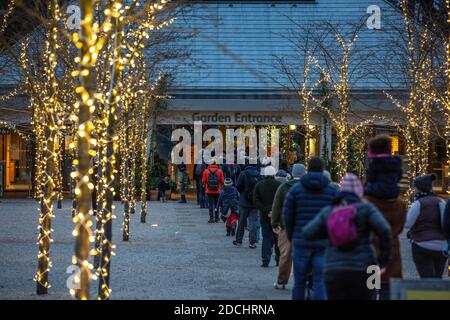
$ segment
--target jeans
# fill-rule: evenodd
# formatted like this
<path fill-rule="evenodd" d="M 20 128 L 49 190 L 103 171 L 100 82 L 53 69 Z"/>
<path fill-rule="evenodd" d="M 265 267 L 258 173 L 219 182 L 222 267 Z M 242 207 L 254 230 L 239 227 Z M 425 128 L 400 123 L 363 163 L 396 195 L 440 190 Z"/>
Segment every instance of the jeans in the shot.
<path fill-rule="evenodd" d="M 367 273 L 363 272 L 339 271 L 341 272 L 326 272 L 326 283 L 327 295 L 329 300 L 374 300 L 376 291 L 368 288 L 366 283 L 369 275 Z"/>
<path fill-rule="evenodd" d="M 447 259 L 443 254 L 442 251 L 437 251 L 425 249 L 414 243 L 412 245 L 412 252 L 413 260 L 416 266 L 416 268 L 421 278 L 442 278 L 442 277 Z"/>
<path fill-rule="evenodd" d="M 206 198 L 205 189 L 202 183 L 201 178 L 202 177 L 196 177 L 195 179 L 196 183 L 197 197 L 197 204 L 201 206 L 201 207 L 205 207 L 206 205 Z"/>
<path fill-rule="evenodd" d="M 210 219 L 218 218 L 218 212 L 214 212 L 217 207 L 218 202 L 219 194 L 207 194 L 208 204 Z"/>
<path fill-rule="evenodd" d="M 316 300 L 325 300 L 326 298 L 324 279 L 324 256 L 325 250 L 322 248 L 315 248 L 299 246 L 293 246 L 293 255 L 294 277 L 295 282 L 292 294 L 292 300 L 305 300 L 306 283 L 307 281 L 309 271 L 312 270 L 312 277 L 313 299 Z"/>
<path fill-rule="evenodd" d="M 239 217 L 238 228 L 236 234 L 236 242 L 241 244 L 243 239 L 245 228 L 245 222 L 248 218 L 249 237 L 249 241 L 251 245 L 256 243 L 256 229 L 258 218 L 258 212 L 256 208 L 239 207 Z"/>
<path fill-rule="evenodd" d="M 379 291 L 378 289 L 378 300 L 390 300 L 390 288 L 389 283 L 381 283 L 381 287 Z"/>
<path fill-rule="evenodd" d="M 259 242 L 261 237 L 261 225 L 259 219 L 257 219 L 256 224 L 256 242 Z"/>
<path fill-rule="evenodd" d="M 270 221 L 262 220 L 261 219 L 262 242 L 261 252 L 262 262 L 264 264 L 269 264 L 270 262 L 273 250 L 273 247 L 275 247 L 275 260 L 279 262 L 279 253 L 278 248 L 276 244 L 276 235 L 273 233 L 272 228 Z"/>

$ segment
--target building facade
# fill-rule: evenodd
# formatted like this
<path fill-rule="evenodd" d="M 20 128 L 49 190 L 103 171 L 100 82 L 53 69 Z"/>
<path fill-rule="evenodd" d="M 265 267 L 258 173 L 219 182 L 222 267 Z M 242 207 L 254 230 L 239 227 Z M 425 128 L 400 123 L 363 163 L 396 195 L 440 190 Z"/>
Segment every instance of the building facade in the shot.
<path fill-rule="evenodd" d="M 173 70 L 174 83 L 169 92 L 173 99 L 168 99 L 165 108 L 158 113 L 155 155 L 162 162 L 168 162 L 173 144 L 170 137 L 173 128 L 184 127 L 191 130 L 195 121 L 201 121 L 205 127 L 233 128 L 240 127 L 275 127 L 281 129 L 285 155 L 288 162 L 301 161 L 304 144 L 310 144 L 311 154 L 329 157 L 333 150 L 333 128 L 322 112 L 313 111 L 310 124 L 314 126 L 316 134 L 309 141 L 305 141 L 302 109 L 297 92 L 285 74 L 281 73 L 277 63 L 281 59 L 298 72 L 295 76 L 301 78 L 304 70 L 301 63 L 306 54 L 295 45 L 306 41 L 306 30 L 320 31 L 323 25 L 332 25 L 344 29 L 361 24 L 357 42 L 371 50 L 370 65 L 378 66 L 389 51 L 384 42 L 392 33 L 389 21 L 402 18 L 399 12 L 389 1 L 371 0 L 233 1 L 224 1 L 192 1 L 189 5 L 195 14 L 187 18 L 181 17 L 174 23 L 174 27 L 195 30 L 195 36 L 182 42 L 190 50 L 189 60 L 176 66 L 169 64 L 164 68 Z M 390 86 L 378 76 L 368 72 L 351 82 L 351 118 L 357 120 L 377 115 L 381 119 L 373 122 L 371 134 L 388 133 L 394 137 L 394 152 L 402 154 L 404 150 L 404 143 L 394 127 L 385 120 L 399 117 L 399 112 L 386 96 L 387 91 L 400 98 L 405 97 L 406 89 L 395 74 L 389 74 Z M 27 177 L 31 177 L 31 163 L 25 154 L 32 149 L 10 131 L 3 128 L 0 134 L 0 161 L 3 165 L 3 189 L 8 190 L 24 184 Z M 26 98 L 22 97 L 0 104 L 0 117 L 13 118 L 20 124 L 29 122 Z M 442 160 L 446 150 L 438 139 L 432 146 L 433 169 L 443 178 Z M 371 28 L 366 20 L 379 12 L 380 28 Z M 3 88 L 11 86 L 15 79 L 3 79 Z M 18 115 L 14 109 L 24 110 L 24 115 Z M 314 90 L 316 96 L 322 94 L 318 88 Z M 320 77 L 316 72 L 313 79 Z M 331 104 L 338 103 L 332 99 Z M 392 81 L 397 83 L 393 88 Z"/>

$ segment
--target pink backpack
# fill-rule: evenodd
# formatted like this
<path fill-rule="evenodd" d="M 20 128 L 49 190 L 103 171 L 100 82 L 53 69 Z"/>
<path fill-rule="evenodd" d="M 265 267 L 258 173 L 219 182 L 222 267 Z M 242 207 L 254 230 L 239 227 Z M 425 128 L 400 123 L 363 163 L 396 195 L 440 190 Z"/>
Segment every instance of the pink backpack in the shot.
<path fill-rule="evenodd" d="M 357 240 L 357 228 L 355 223 L 356 211 L 356 203 L 351 205 L 343 206 L 335 206 L 332 211 L 328 218 L 327 223 L 328 235 L 332 245 L 340 249 L 345 249 L 350 248 L 356 244 Z"/>

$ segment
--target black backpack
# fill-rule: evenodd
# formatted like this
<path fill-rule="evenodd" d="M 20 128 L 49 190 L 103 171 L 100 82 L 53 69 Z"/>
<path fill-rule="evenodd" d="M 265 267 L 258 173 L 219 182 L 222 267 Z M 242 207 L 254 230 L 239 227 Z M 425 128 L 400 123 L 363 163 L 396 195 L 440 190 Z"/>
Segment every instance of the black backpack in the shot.
<path fill-rule="evenodd" d="M 216 191 L 219 190 L 219 180 L 217 172 L 218 170 L 213 171 L 209 169 L 208 168 L 209 173 L 207 179 L 207 186 L 208 190 L 212 191 Z"/>
<path fill-rule="evenodd" d="M 246 174 L 247 182 L 248 182 L 246 192 L 246 199 L 248 202 L 253 203 L 253 199 L 254 189 L 256 185 L 260 180 L 262 178 L 258 175 L 259 176 L 251 176 L 248 174 Z"/>

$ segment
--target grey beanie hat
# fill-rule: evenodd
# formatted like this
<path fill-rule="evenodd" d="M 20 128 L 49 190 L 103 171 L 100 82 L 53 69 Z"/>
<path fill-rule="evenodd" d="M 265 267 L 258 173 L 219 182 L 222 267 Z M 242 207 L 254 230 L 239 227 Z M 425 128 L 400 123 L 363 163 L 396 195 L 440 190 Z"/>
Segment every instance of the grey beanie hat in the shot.
<path fill-rule="evenodd" d="M 276 173 L 276 177 L 280 177 L 287 178 L 287 172 L 285 170 L 281 169 Z"/>
<path fill-rule="evenodd" d="M 292 172 L 292 176 L 295 178 L 300 178 L 306 173 L 306 169 L 304 165 L 299 163 L 297 163 L 293 165 Z"/>
<path fill-rule="evenodd" d="M 436 176 L 434 175 L 424 175 L 417 177 L 414 181 L 414 186 L 421 192 L 428 192 L 432 191 L 432 184 L 435 179 L 436 181 Z"/>

